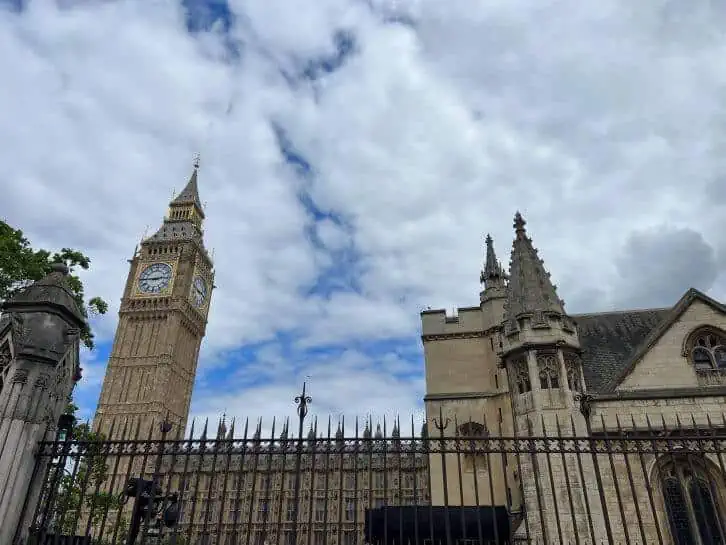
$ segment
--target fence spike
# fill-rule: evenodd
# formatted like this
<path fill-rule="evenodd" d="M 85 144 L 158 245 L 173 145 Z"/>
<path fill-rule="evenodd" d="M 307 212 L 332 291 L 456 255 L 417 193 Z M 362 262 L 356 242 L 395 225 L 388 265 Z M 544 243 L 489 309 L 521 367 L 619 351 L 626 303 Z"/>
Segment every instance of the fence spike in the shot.
<path fill-rule="evenodd" d="M 206 441 L 207 440 L 208 426 L 208 418 L 206 418 L 205 421 L 204 427 L 202 433 L 201 439 L 202 441 Z"/>

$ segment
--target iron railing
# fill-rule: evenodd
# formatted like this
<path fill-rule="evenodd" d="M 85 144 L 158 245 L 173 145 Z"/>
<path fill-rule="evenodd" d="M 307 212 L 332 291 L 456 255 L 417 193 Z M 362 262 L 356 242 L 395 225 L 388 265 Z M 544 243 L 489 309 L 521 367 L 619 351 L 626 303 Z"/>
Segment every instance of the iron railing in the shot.
<path fill-rule="evenodd" d="M 429 420 L 423 434 L 415 421 L 407 422 L 405 436 L 398 420 L 389 431 L 386 421 L 374 431 L 371 422 L 313 424 L 309 432 L 304 429 L 308 399 L 304 392 L 298 401 L 298 435 L 289 437 L 287 423 L 263 436 L 261 423 L 225 430 L 221 422 L 214 440 L 209 437 L 206 422 L 201 435 L 171 438 L 168 426 L 119 430 L 117 440 L 64 439 L 41 443 L 38 458 L 42 483 L 41 499 L 33 514 L 34 543 L 57 545 L 72 536 L 80 542 L 98 545 L 146 544 L 211 545 L 335 545 L 382 544 L 471 545 L 475 543 L 622 544 L 726 545 L 725 481 L 726 422 L 690 418 L 688 422 L 647 419 L 644 427 L 633 422 L 594 426 L 578 413 L 565 422 L 522 420 L 509 431 L 501 421 L 491 428 L 484 419 L 462 423 L 441 414 Z"/>

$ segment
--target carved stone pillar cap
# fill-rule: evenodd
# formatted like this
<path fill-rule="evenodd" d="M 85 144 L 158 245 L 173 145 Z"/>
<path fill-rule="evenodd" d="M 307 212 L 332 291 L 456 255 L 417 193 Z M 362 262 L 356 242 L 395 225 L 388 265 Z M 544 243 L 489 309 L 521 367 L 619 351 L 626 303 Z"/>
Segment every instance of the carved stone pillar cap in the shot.
<path fill-rule="evenodd" d="M 54 272 L 60 273 L 64 275 L 64 276 L 69 274 L 69 270 L 65 263 L 60 262 L 52 264 L 51 269 Z"/>

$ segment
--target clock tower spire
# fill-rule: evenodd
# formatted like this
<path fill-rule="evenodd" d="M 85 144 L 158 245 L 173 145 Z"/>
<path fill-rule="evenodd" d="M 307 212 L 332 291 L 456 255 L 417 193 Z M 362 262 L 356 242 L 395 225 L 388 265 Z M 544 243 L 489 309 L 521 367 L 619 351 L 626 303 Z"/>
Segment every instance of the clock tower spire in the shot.
<path fill-rule="evenodd" d="M 174 426 L 173 433 L 184 430 L 187 421 L 201 342 L 205 332 L 214 277 L 212 261 L 204 245 L 203 234 L 204 209 L 200 201 L 197 182 L 199 163 L 196 157 L 193 171 L 186 186 L 169 204 L 169 211 L 160 228 L 152 235 L 144 239 L 130 261 L 130 268 L 120 305 L 118 326 L 108 363 L 94 421 L 94 429 L 108 435 L 112 429 L 117 436 L 128 423 L 131 430 L 140 425 L 145 434 L 153 422 L 158 423 L 166 419 Z"/>

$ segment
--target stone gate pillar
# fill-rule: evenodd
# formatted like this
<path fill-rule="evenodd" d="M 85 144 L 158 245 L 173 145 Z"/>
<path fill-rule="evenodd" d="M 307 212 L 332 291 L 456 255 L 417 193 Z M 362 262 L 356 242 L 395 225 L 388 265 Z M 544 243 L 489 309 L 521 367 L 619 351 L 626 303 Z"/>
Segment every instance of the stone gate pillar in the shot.
<path fill-rule="evenodd" d="M 0 544 L 25 544 L 46 469 L 40 465 L 35 473 L 38 441 L 55 439 L 56 426 L 69 401 L 75 383 L 80 377 L 79 356 L 81 328 L 85 327 L 85 321 L 67 284 L 68 268 L 62 264 L 56 264 L 50 274 L 2 304 L 0 320 L 0 522 Z"/>

